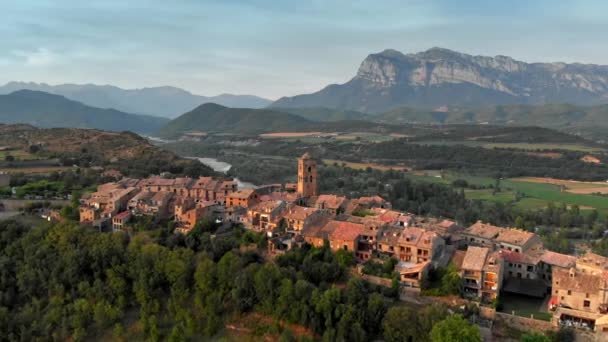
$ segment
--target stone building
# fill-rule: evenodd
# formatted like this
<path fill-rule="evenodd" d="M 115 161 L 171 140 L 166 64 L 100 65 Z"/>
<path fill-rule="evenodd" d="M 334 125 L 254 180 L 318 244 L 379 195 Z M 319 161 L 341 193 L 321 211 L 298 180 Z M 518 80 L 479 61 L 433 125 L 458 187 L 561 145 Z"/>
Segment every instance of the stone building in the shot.
<path fill-rule="evenodd" d="M 488 248 L 484 247 L 470 246 L 467 250 L 461 268 L 462 272 L 463 284 L 465 296 L 471 296 L 476 297 L 486 303 L 496 299 L 500 292 L 503 278 L 504 261 L 499 256 L 497 252 L 494 252 Z"/>
<path fill-rule="evenodd" d="M 309 198 L 318 195 L 317 178 L 317 164 L 315 160 L 311 158 L 310 154 L 307 152 L 298 159 L 298 187 L 297 191 L 302 197 Z"/>

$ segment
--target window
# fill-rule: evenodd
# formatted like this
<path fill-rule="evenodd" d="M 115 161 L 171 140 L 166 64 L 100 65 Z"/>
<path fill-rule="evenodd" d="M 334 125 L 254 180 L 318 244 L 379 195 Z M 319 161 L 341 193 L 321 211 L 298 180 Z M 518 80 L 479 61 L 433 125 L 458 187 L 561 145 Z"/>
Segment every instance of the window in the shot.
<path fill-rule="evenodd" d="M 584 300 L 584 304 L 583 302 L 584 307 L 588 308 L 589 306 L 590 308 L 590 301 L 588 300 Z"/>
<path fill-rule="evenodd" d="M 570 297 L 571 294 L 571 290 L 568 290 L 567 293 Z"/>
<path fill-rule="evenodd" d="M 555 290 L 555 294 L 558 294 L 559 292 L 559 290 Z"/>
<path fill-rule="evenodd" d="M 589 298 L 589 293 L 586 293 L 586 298 Z"/>

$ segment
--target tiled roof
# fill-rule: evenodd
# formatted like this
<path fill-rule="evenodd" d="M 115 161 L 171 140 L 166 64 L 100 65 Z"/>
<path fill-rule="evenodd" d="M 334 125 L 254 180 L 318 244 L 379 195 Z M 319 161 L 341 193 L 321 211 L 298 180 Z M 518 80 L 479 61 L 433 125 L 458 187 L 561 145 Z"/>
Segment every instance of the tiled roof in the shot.
<path fill-rule="evenodd" d="M 237 191 L 230 194 L 229 197 L 234 198 L 242 199 L 246 199 L 250 197 L 255 191 L 254 189 L 244 189 Z"/>
<path fill-rule="evenodd" d="M 546 250 L 541 257 L 541 261 L 547 264 L 564 268 L 570 268 L 575 266 L 576 262 L 576 257 L 569 255 L 562 254 Z"/>
<path fill-rule="evenodd" d="M 498 235 L 504 228 L 482 223 L 483 222 L 479 221 L 478 222 L 469 227 L 465 229 L 464 234 L 479 237 L 486 239 L 495 239 Z"/>
<path fill-rule="evenodd" d="M 284 218 L 287 219 L 302 221 L 312 214 L 318 211 L 318 209 L 314 208 L 303 207 L 301 206 L 294 205 L 287 209 L 287 210 L 284 215 Z"/>
<path fill-rule="evenodd" d="M 119 213 L 114 216 L 114 218 L 119 219 L 124 219 L 130 216 L 130 212 L 128 211 L 124 211 L 120 213 Z"/>
<path fill-rule="evenodd" d="M 554 288 L 566 289 L 574 291 L 590 293 L 598 293 L 603 286 L 605 281 L 602 275 L 600 275 L 585 273 L 579 271 L 563 269 L 553 269 L 553 280 Z"/>
<path fill-rule="evenodd" d="M 467 270 L 482 271 L 485 263 L 486 258 L 489 252 L 488 248 L 472 246 L 469 246 L 464 257 L 462 265 L 462 269 Z"/>
<path fill-rule="evenodd" d="M 508 228 L 510 229 L 501 229 L 496 240 L 498 242 L 502 242 L 515 245 L 525 245 L 529 241 L 537 235 L 533 233 L 517 229 Z"/>
<path fill-rule="evenodd" d="M 352 241 L 358 238 L 361 234 L 363 230 L 363 225 L 355 223 L 340 221 L 332 220 L 325 226 L 332 230 L 332 233 L 330 233 L 330 240 L 335 240 Z"/>
<path fill-rule="evenodd" d="M 345 197 L 338 196 L 334 195 L 322 194 L 317 197 L 315 201 L 315 206 L 320 207 L 318 206 L 324 205 L 326 208 L 331 209 L 337 209 L 341 207 L 345 201 Z"/>
<path fill-rule="evenodd" d="M 608 265 L 608 258 L 602 256 L 591 252 L 588 252 L 582 256 L 577 259 L 576 263 L 582 265 L 596 268 L 601 269 L 606 269 Z"/>
<path fill-rule="evenodd" d="M 163 203 L 169 200 L 173 195 L 173 193 L 171 192 L 165 191 L 161 191 L 156 193 L 155 193 L 150 200 L 154 202 L 163 202 Z"/>

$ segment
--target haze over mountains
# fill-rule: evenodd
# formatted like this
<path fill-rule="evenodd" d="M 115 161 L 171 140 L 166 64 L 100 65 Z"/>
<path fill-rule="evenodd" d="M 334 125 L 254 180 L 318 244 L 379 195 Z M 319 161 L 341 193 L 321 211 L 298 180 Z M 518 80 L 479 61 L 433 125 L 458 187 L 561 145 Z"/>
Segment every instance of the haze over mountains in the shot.
<path fill-rule="evenodd" d="M 10 82 L 0 88 L 0 94 L 8 94 L 23 89 L 41 91 L 64 96 L 69 99 L 94 107 L 105 108 L 110 108 L 129 113 L 144 114 L 171 118 L 176 117 L 204 103 L 211 102 L 231 107 L 260 108 L 268 106 L 272 101 L 251 95 L 238 95 L 226 94 L 210 97 L 196 95 L 182 89 L 168 86 L 137 89 L 123 89 L 112 85 L 76 84 L 49 85 L 44 83 L 22 82 Z"/>
<path fill-rule="evenodd" d="M 271 105 L 275 107 L 321 107 L 369 112 L 382 112 L 403 106 L 433 108 L 445 105 L 468 106 L 480 106 L 510 104 L 523 104 L 540 105 L 550 103 L 566 103 L 586 105 L 608 103 L 608 66 L 587 64 L 545 63 L 527 63 L 505 56 L 488 57 L 482 56 L 474 56 L 441 48 L 433 48 L 426 51 L 407 55 L 392 49 L 370 55 L 362 62 L 356 75 L 349 81 L 343 84 L 332 84 L 315 93 L 282 98 Z"/>
<path fill-rule="evenodd" d="M 169 119 L 152 116 L 131 114 L 112 109 L 104 109 L 87 106 L 79 102 L 73 101 L 61 96 L 38 91 L 20 90 L 7 95 L 0 95 L 0 123 L 8 124 L 21 123 L 28 124 L 42 128 L 58 127 L 81 128 L 92 128 L 113 131 L 130 131 L 147 134 L 157 132 Z"/>

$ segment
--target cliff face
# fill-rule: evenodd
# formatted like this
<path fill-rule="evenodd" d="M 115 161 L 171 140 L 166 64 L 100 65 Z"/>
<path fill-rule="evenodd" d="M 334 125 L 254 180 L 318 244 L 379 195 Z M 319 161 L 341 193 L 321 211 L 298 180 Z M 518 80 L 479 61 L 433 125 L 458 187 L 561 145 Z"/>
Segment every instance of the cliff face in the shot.
<path fill-rule="evenodd" d="M 402 106 L 434 107 L 444 105 L 462 105 L 469 106 L 511 104 L 534 104 L 557 103 L 591 104 L 608 103 L 608 66 L 558 63 L 525 63 L 506 56 L 487 57 L 483 56 L 474 56 L 440 48 L 433 48 L 426 51 L 414 54 L 403 54 L 394 50 L 386 50 L 380 53 L 369 55 L 361 64 L 355 77 L 345 84 L 339 85 L 331 85 L 316 93 L 280 99 L 272 105 L 287 107 L 327 107 L 367 111 L 383 111 Z"/>

